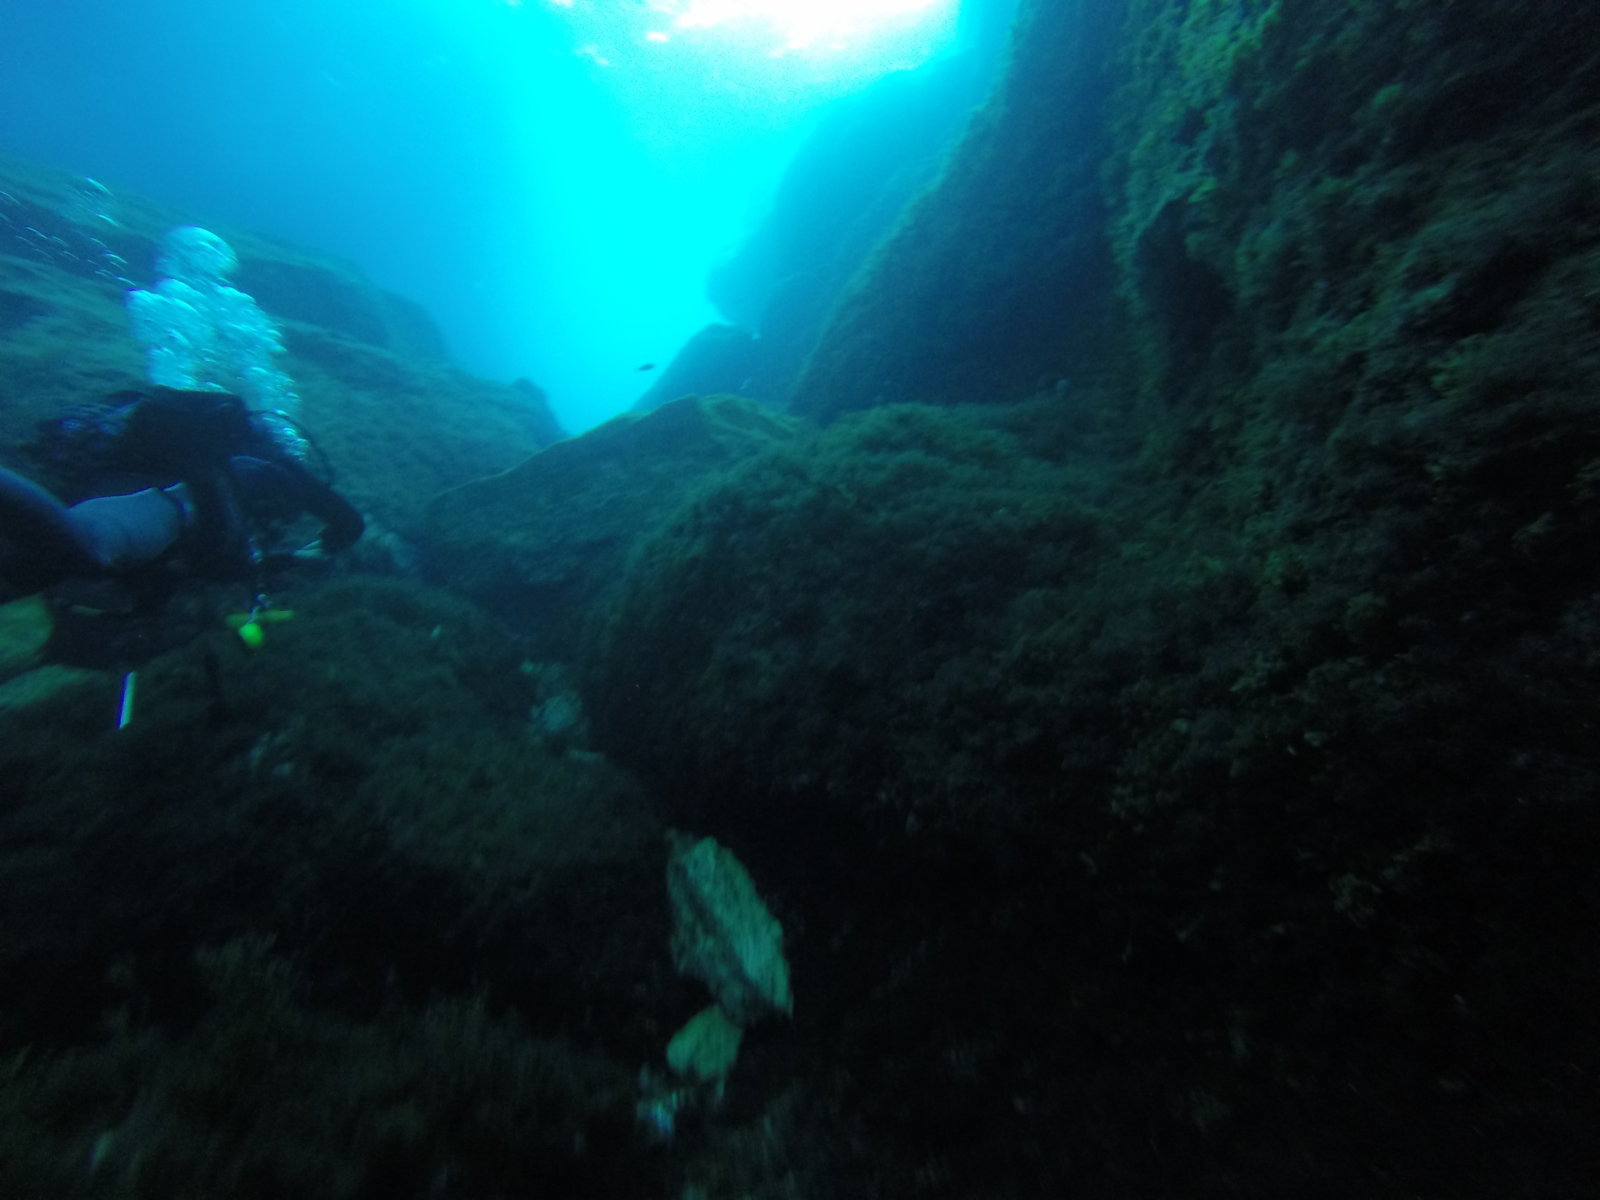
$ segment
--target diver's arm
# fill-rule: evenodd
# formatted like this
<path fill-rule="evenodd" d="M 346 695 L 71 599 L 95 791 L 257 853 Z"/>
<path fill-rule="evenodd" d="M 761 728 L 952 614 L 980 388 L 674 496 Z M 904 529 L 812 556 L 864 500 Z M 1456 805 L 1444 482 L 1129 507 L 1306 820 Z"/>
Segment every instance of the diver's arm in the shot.
<path fill-rule="evenodd" d="M 311 490 L 306 494 L 305 505 L 308 513 L 325 523 L 319 541 L 322 549 L 329 552 L 345 550 L 356 543 L 364 533 L 365 523 L 361 513 L 346 499 L 332 488 L 307 475 Z"/>
<path fill-rule="evenodd" d="M 294 493 L 297 502 L 303 510 L 324 523 L 317 548 L 326 552 L 336 552 L 349 548 L 364 534 L 365 522 L 361 514 L 350 502 L 310 470 L 299 456 L 286 447 L 270 426 L 255 422 L 251 428 L 250 444 L 236 452 L 261 459 L 282 471 Z"/>
<path fill-rule="evenodd" d="M 301 509 L 324 523 L 318 542 L 320 550 L 331 553 L 347 549 L 363 536 L 365 523 L 361 513 L 343 496 L 317 477 L 300 462 L 281 453 L 273 458 L 272 463 L 287 475 Z"/>

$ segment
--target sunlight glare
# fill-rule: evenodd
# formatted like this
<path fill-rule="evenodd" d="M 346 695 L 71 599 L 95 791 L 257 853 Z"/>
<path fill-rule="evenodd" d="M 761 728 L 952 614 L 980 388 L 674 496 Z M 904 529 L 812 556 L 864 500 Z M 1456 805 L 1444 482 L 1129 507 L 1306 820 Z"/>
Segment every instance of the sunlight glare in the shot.
<path fill-rule="evenodd" d="M 818 46 L 841 47 L 853 36 L 871 32 L 875 27 L 919 14 L 936 4 L 939 0 L 651 0 L 650 7 L 664 16 L 670 16 L 676 29 L 708 29 L 724 25 L 767 24 L 783 38 L 783 50 L 805 50 Z"/>

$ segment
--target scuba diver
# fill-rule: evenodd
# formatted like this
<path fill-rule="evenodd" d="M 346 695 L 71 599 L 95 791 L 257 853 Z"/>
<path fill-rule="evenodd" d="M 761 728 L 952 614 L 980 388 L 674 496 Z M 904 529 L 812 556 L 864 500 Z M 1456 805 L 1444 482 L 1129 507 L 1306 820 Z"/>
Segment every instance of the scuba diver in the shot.
<path fill-rule="evenodd" d="M 243 399 L 229 392 L 153 386 L 119 393 L 44 423 L 32 449 L 57 491 L 0 466 L 0 602 L 42 591 L 78 603 L 87 594 L 104 610 L 148 615 L 161 607 L 181 582 L 193 579 L 228 581 L 247 585 L 259 606 L 269 575 L 283 567 L 326 561 L 326 555 L 352 546 L 365 531 L 362 515 L 309 465 L 314 447 L 298 426 L 281 413 L 248 410 Z M 285 531 L 306 513 L 323 524 L 319 538 L 296 549 L 279 548 Z"/>

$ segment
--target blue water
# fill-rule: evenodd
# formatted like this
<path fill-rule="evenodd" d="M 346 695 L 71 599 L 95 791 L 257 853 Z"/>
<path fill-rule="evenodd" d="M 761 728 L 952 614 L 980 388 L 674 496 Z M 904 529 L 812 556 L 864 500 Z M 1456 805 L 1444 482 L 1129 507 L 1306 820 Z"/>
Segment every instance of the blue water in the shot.
<path fill-rule="evenodd" d="M 562 424 L 575 433 L 627 408 L 649 382 L 639 365 L 666 362 L 689 334 L 719 316 L 705 297 L 705 273 L 748 232 L 820 106 L 958 47 L 957 0 L 941 0 L 883 33 L 786 49 L 783 36 L 759 21 L 676 32 L 661 11 L 689 0 L 508 0 L 300 0 L 223 4 L 210 0 L 143 0 L 139 3 L 9 0 L 0 10 L 0 151 L 66 168 L 182 208 L 191 221 L 260 231 L 357 262 L 378 284 L 422 302 L 439 323 L 459 364 L 492 379 L 532 378 L 547 389 Z"/>

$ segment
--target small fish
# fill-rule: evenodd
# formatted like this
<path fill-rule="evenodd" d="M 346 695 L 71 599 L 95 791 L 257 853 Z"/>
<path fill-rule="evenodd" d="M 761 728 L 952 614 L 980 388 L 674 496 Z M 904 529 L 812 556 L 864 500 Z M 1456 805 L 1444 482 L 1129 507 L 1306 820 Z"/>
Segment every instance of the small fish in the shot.
<path fill-rule="evenodd" d="M 655 369 L 656 364 L 652 362 L 647 362 L 638 366 L 636 370 L 640 372 L 646 372 Z"/>

